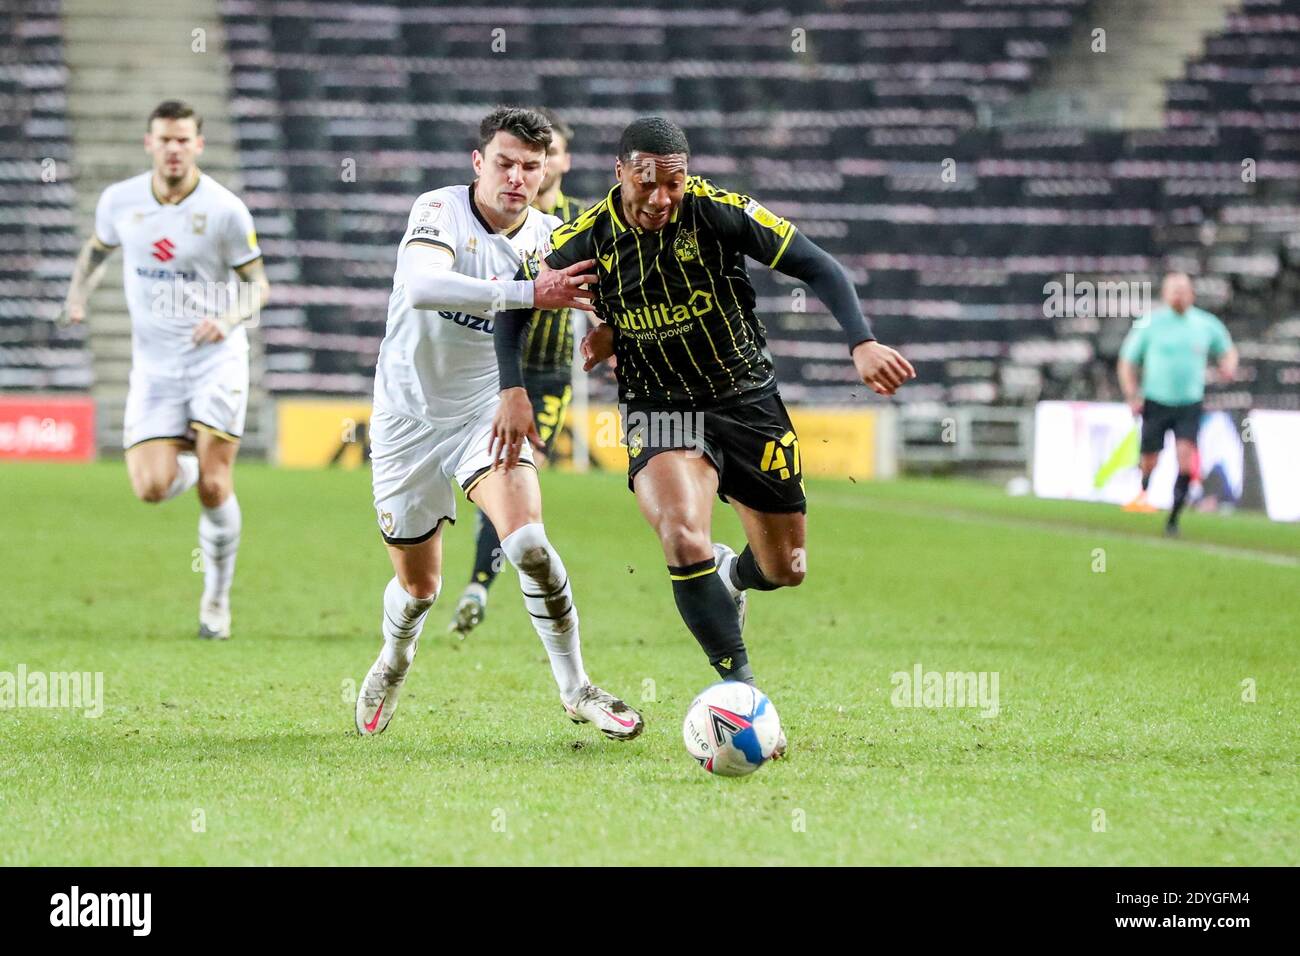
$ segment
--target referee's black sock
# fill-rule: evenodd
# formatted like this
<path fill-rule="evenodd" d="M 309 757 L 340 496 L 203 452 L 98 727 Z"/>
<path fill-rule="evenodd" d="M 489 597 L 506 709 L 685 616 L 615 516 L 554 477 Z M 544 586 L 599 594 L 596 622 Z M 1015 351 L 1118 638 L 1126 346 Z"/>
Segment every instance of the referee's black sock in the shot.
<path fill-rule="evenodd" d="M 1185 504 L 1191 481 L 1191 473 L 1180 472 L 1176 480 L 1174 491 L 1174 499 L 1169 519 L 1169 525 L 1174 526 L 1178 523 L 1179 515 Z"/>
<path fill-rule="evenodd" d="M 499 572 L 503 558 L 500 541 L 493 525 L 482 512 L 478 511 L 478 522 L 475 558 L 471 580 L 488 588 Z"/>
<path fill-rule="evenodd" d="M 1143 492 L 1147 492 L 1151 475 L 1147 472 L 1142 472 L 1141 477 L 1141 488 Z"/>
<path fill-rule="evenodd" d="M 747 544 L 743 551 L 732 565 L 731 577 L 733 585 L 742 590 L 752 589 L 762 591 L 769 591 L 778 589 L 780 585 L 773 583 L 764 576 L 758 566 L 754 554 Z"/>
<path fill-rule="evenodd" d="M 710 663 L 723 680 L 737 680 L 752 684 L 754 680 L 742 638 L 735 604 L 721 579 L 717 576 L 714 557 L 687 566 L 668 566 L 676 605 L 682 618 L 706 654 Z"/>

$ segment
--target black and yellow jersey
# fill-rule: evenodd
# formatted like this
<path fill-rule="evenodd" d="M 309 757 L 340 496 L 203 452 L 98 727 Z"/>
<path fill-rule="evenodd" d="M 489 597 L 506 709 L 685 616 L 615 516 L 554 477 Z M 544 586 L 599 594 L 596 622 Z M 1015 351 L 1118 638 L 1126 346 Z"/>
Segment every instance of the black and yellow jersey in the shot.
<path fill-rule="evenodd" d="M 572 221 L 553 230 L 546 260 L 552 267 L 563 268 L 581 260 L 596 259 L 598 280 L 593 299 L 598 315 L 614 327 L 620 401 L 697 408 L 719 408 L 756 400 L 776 391 L 775 371 L 765 345 L 765 331 L 754 310 L 756 297 L 745 267 L 746 255 L 771 268 L 779 262 L 796 231 L 790 222 L 770 212 L 751 197 L 723 190 L 697 175 L 687 179 L 684 198 L 666 227 L 653 233 L 624 222 L 619 186 Z"/>
<path fill-rule="evenodd" d="M 558 310 L 536 310 L 533 316 L 528 339 L 524 350 L 523 361 L 525 370 L 532 373 L 569 372 L 573 363 L 574 350 L 572 317 L 568 309 Z M 554 208 L 541 211 L 558 217 L 566 223 L 575 219 L 584 206 L 582 202 L 560 192 Z"/>

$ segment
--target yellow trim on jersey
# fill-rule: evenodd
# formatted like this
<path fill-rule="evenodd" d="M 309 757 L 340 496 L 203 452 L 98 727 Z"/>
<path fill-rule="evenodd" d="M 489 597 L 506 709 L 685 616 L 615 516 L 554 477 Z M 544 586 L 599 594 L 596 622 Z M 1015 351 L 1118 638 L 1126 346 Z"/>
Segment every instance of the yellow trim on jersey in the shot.
<path fill-rule="evenodd" d="M 721 189 L 699 176 L 688 177 L 686 191 L 697 197 L 709 199 L 728 205 L 744 209 L 752 197 L 747 197 L 737 193 Z"/>
<path fill-rule="evenodd" d="M 240 441 L 240 437 L 201 422 L 195 421 L 191 421 L 189 424 L 195 431 L 210 434 L 217 438 L 227 441 L 236 443 Z"/>
<path fill-rule="evenodd" d="M 408 239 L 405 245 L 407 246 L 418 243 L 427 244 L 446 251 L 451 255 L 454 263 L 456 256 L 455 251 L 450 244 L 440 240 L 436 240 L 423 237 L 413 237 Z"/>
<path fill-rule="evenodd" d="M 670 579 L 676 581 L 682 581 L 689 580 L 710 574 L 716 572 L 717 568 L 714 566 L 699 571 L 684 575 L 674 574 L 670 573 Z"/>
<path fill-rule="evenodd" d="M 626 231 L 628 227 L 620 221 L 620 216 L 613 203 L 613 188 L 606 196 L 605 206 L 610 216 L 616 234 L 620 231 Z"/>
<path fill-rule="evenodd" d="M 191 448 L 195 445 L 191 439 L 184 437 L 163 436 L 161 437 L 149 438 L 138 441 L 129 446 L 126 451 L 148 444 L 163 443 L 171 444 L 183 448 Z"/>
<path fill-rule="evenodd" d="M 471 481 L 463 490 L 466 499 L 472 502 L 470 495 L 473 490 L 480 484 L 482 480 L 498 470 L 492 466 L 487 466 L 476 476 Z M 526 466 L 531 467 L 536 471 L 536 465 L 532 462 L 521 458 L 517 464 L 521 466 Z"/>
<path fill-rule="evenodd" d="M 191 196 L 197 189 L 201 183 L 203 172 L 195 166 L 195 168 L 198 173 L 193 187 L 182 196 L 173 202 L 169 202 L 160 197 L 154 187 L 154 183 L 152 174 L 150 178 L 150 188 L 151 194 L 155 201 L 160 205 L 179 205 Z"/>
<path fill-rule="evenodd" d="M 608 195 L 605 202 L 599 202 L 590 207 L 582 213 L 574 221 L 563 223 L 556 227 L 550 238 L 552 250 L 557 251 L 565 245 L 568 241 L 593 227 L 598 219 L 601 212 L 608 208 Z"/>
<path fill-rule="evenodd" d="M 777 264 L 783 255 L 791 241 L 793 236 L 797 230 L 792 226 L 787 230 L 787 234 L 776 255 L 768 266 L 769 270 L 775 268 Z"/>

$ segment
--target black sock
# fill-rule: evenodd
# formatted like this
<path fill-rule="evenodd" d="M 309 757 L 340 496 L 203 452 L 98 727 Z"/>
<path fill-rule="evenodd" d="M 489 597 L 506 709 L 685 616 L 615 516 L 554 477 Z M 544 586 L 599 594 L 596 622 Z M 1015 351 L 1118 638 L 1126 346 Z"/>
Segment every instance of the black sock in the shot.
<path fill-rule="evenodd" d="M 725 585 L 717 575 L 714 559 L 710 558 L 692 565 L 669 567 L 674 597 L 680 615 L 706 654 L 710 663 L 723 680 L 740 680 L 753 683 L 752 672 L 748 664 L 747 653 L 741 637 L 736 607 Z"/>
<path fill-rule="evenodd" d="M 1175 482 L 1173 506 L 1170 513 L 1169 524 L 1173 525 L 1177 524 L 1179 515 L 1185 504 L 1191 481 L 1191 474 L 1180 472 Z"/>
<path fill-rule="evenodd" d="M 502 555 L 500 542 L 494 527 L 481 511 L 478 514 L 478 524 L 475 559 L 471 580 L 488 588 L 499 572 Z"/>
<path fill-rule="evenodd" d="M 1143 492 L 1147 492 L 1150 480 L 1150 473 L 1143 472 L 1141 476 L 1141 487 Z"/>
<path fill-rule="evenodd" d="M 732 584 L 737 588 L 743 590 L 752 589 L 762 591 L 777 590 L 780 586 L 769 581 L 762 573 L 757 564 L 751 548 L 747 545 L 736 561 L 732 564 L 731 577 Z"/>

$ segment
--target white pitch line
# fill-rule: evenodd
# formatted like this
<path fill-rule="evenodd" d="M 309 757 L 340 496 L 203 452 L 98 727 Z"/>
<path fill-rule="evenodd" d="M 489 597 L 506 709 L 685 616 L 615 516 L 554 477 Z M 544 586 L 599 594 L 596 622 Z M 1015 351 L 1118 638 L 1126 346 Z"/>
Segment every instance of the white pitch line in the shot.
<path fill-rule="evenodd" d="M 992 515 L 962 509 L 930 507 L 908 503 L 894 503 L 868 497 L 852 498 L 840 495 L 818 495 L 810 499 L 810 510 L 820 502 L 924 518 L 936 518 L 1008 528 L 1025 528 L 1050 532 L 1092 536 L 1106 535 L 1156 547 L 1180 550 L 1191 550 L 1214 556 L 1256 561 L 1281 567 L 1300 568 L 1300 557 L 1206 542 L 1159 538 L 1121 530 L 1098 527 L 1084 527 L 1076 524 Z"/>

